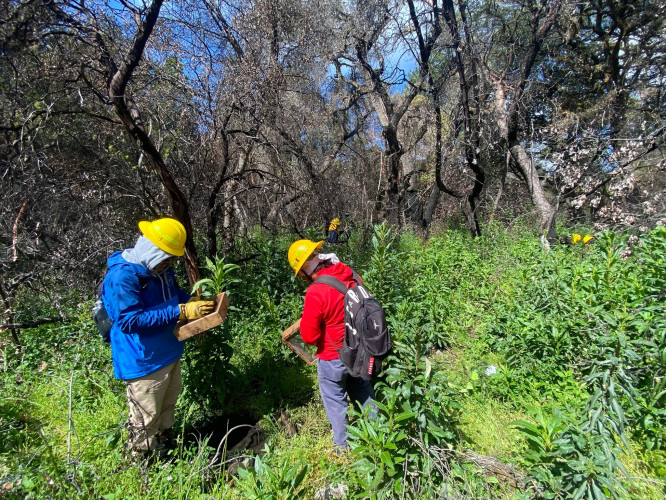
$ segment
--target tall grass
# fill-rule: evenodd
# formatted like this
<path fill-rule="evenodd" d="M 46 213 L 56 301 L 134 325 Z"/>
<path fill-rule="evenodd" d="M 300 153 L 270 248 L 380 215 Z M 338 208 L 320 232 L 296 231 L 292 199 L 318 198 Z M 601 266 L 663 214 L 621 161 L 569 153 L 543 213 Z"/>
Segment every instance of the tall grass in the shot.
<path fill-rule="evenodd" d="M 210 284 L 225 288 L 233 306 L 223 327 L 187 344 L 184 365 L 185 390 L 177 406 L 179 445 L 166 462 L 147 466 L 133 462 L 124 452 L 126 411 L 123 385 L 112 378 L 109 347 L 97 338 L 86 306 L 71 309 L 74 323 L 55 328 L 46 326 L 23 332 L 23 349 L 2 341 L 3 370 L 0 376 L 0 486 L 7 497 L 202 498 L 311 498 L 318 489 L 343 481 L 351 498 L 419 497 L 552 498 L 588 497 L 661 498 L 666 468 L 664 448 L 666 339 L 664 300 L 666 292 L 666 231 L 662 227 L 640 237 L 618 234 L 598 235 L 595 244 L 556 248 L 546 253 L 530 230 L 491 228 L 475 241 L 463 232 L 449 231 L 425 241 L 413 233 L 398 234 L 383 224 L 364 237 L 354 233 L 351 243 L 331 249 L 353 265 L 385 307 L 396 345 L 385 372 L 375 383 L 379 412 L 376 420 L 355 413 L 350 430 L 353 452 L 344 458 L 333 453 L 329 427 L 318 397 L 315 373 L 279 343 L 279 333 L 300 316 L 305 284 L 294 278 L 285 259 L 291 239 L 253 233 L 251 241 L 238 242 L 238 254 L 210 261 Z M 225 467 L 212 462 L 218 443 L 196 433 L 197 429 L 225 426 L 229 416 L 239 416 L 260 427 L 268 442 L 261 459 L 244 459 L 245 471 L 231 482 Z M 515 470 L 520 486 L 481 467 L 473 452 L 489 456 Z M 280 422 L 280 412 L 288 409 L 299 432 L 292 438 Z"/>

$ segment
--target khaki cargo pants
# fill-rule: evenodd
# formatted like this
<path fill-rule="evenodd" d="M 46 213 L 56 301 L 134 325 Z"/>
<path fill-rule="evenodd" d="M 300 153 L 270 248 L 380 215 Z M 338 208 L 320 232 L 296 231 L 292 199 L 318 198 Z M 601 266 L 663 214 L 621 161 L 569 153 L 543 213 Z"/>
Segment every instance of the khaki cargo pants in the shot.
<path fill-rule="evenodd" d="M 126 389 L 129 407 L 129 443 L 132 450 L 137 452 L 150 450 L 154 450 L 157 444 L 157 434 L 171 428 L 175 422 L 175 405 L 182 388 L 181 367 L 181 359 L 157 371 L 135 379 L 126 380 Z"/>

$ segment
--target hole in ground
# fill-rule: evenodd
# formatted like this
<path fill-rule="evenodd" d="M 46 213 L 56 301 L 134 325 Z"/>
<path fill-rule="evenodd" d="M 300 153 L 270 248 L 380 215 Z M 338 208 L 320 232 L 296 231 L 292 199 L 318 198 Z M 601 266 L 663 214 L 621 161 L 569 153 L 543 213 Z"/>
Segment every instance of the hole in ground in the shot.
<path fill-rule="evenodd" d="M 221 442 L 226 438 L 226 443 L 219 448 L 222 449 L 225 445 L 227 450 L 231 450 L 242 442 L 255 427 L 257 423 L 257 419 L 248 414 L 229 414 L 219 416 L 212 421 L 199 426 L 195 425 L 185 435 L 185 444 L 191 444 L 204 439 L 208 437 L 208 446 L 217 449 Z M 259 439 L 264 439 L 260 435 Z"/>

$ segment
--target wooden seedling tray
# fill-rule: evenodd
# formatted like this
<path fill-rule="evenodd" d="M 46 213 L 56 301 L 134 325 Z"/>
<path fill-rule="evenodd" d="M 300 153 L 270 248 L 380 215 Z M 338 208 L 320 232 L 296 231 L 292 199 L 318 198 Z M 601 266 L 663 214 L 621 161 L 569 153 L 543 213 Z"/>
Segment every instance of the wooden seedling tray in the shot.
<path fill-rule="evenodd" d="M 177 326 L 174 330 L 174 334 L 180 342 L 194 336 L 198 335 L 210 329 L 220 325 L 225 320 L 229 307 L 229 299 L 224 291 L 215 298 L 217 305 L 216 309 L 211 313 L 201 318 Z"/>
<path fill-rule="evenodd" d="M 300 319 L 282 333 L 281 341 L 309 365 L 313 365 L 316 363 L 317 359 L 312 350 L 312 346 L 306 345 L 299 334 L 300 330 Z"/>

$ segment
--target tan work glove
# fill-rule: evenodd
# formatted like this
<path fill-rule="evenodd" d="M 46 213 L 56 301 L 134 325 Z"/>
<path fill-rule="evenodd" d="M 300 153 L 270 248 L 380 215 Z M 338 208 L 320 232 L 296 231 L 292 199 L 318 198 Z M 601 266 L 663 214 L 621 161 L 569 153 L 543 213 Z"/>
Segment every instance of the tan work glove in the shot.
<path fill-rule="evenodd" d="M 180 314 L 179 319 L 184 319 L 191 320 L 200 318 L 212 312 L 215 308 L 215 301 L 199 300 L 197 301 L 188 301 L 187 303 L 179 305 L 181 313 Z"/>
<path fill-rule="evenodd" d="M 187 302 L 187 303 L 206 300 L 208 299 L 204 299 L 202 296 L 198 295 L 193 295 Z"/>

